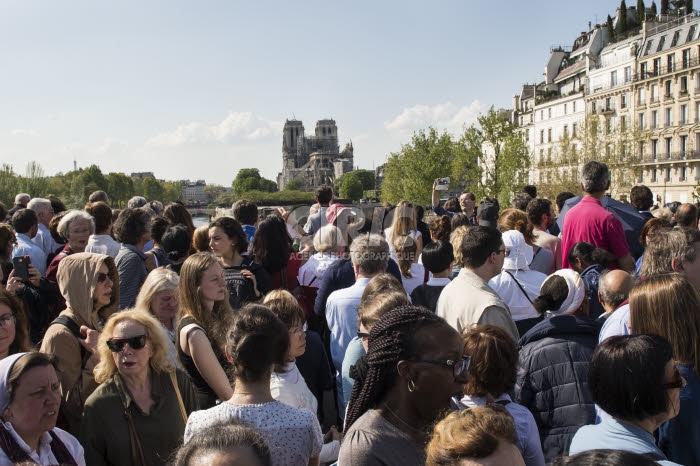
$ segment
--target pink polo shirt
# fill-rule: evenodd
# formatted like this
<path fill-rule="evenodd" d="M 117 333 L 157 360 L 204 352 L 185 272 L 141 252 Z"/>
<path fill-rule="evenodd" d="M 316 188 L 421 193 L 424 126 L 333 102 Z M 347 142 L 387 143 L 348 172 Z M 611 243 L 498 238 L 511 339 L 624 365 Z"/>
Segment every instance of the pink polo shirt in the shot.
<path fill-rule="evenodd" d="M 570 250 L 576 242 L 584 241 L 592 244 L 599 248 L 604 249 L 610 252 L 618 259 L 629 254 L 629 249 L 621 222 L 614 214 L 606 210 L 597 199 L 590 197 L 585 197 L 567 212 L 564 220 L 562 232 L 562 268 L 569 268 L 568 255 Z"/>

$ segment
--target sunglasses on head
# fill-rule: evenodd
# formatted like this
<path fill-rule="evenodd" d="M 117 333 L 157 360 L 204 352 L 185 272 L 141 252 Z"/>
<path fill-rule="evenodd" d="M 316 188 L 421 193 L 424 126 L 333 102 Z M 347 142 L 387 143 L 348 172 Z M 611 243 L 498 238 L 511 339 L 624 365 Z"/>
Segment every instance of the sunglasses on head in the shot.
<path fill-rule="evenodd" d="M 145 347 L 145 345 L 148 339 L 147 335 L 140 335 L 136 336 L 127 338 L 115 338 L 109 339 L 106 343 L 109 349 L 113 352 L 121 352 L 124 348 L 127 343 L 131 349 L 135 350 L 139 350 Z"/>

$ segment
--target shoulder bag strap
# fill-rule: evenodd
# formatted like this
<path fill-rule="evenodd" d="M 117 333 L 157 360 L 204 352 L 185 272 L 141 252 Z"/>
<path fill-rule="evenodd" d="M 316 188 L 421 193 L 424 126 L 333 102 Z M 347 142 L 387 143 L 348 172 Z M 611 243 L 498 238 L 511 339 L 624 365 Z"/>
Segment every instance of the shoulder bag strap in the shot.
<path fill-rule="evenodd" d="M 533 257 L 528 266 L 533 263 L 536 257 L 542 248 L 538 246 L 536 250 L 534 252 Z"/>
<path fill-rule="evenodd" d="M 129 407 L 125 407 L 124 411 L 127 421 L 129 429 L 130 437 L 131 448 L 132 464 L 137 465 L 146 466 L 146 464 L 141 444 L 133 422 Z"/>
<path fill-rule="evenodd" d="M 523 287 L 514 276 L 513 274 L 506 270 L 504 270 L 514 281 L 522 292 L 528 301 L 534 306 L 534 304 L 528 294 Z"/>
<path fill-rule="evenodd" d="M 66 446 L 57 434 L 52 430 L 49 433 L 52 440 L 50 444 L 51 450 L 54 456 L 60 465 L 64 465 L 77 466 L 77 463 L 71 454 Z"/>
<path fill-rule="evenodd" d="M 175 390 L 176 395 L 178 400 L 179 406 L 183 420 L 186 425 L 188 418 L 184 405 L 179 387 L 177 380 L 175 371 L 174 370 L 169 373 L 170 379 Z"/>

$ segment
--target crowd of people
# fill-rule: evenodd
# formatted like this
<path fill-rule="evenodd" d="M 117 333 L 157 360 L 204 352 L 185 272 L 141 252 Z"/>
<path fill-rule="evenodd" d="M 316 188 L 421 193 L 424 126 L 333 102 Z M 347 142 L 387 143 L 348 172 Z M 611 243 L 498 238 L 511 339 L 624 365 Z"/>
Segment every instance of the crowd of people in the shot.
<path fill-rule="evenodd" d="M 651 191 L 643 185 L 632 188 L 629 205 L 609 198 L 610 174 L 606 164 L 590 161 L 579 170 L 581 194 L 560 193 L 552 203 L 528 185 L 505 207 L 492 197 L 478 201 L 470 191 L 442 202 L 436 179 L 430 207 L 408 200 L 374 209 L 372 216 L 338 202 L 331 186 L 318 186 L 312 207 L 263 215 L 252 201 L 239 200 L 231 213 L 197 229 L 185 205 L 134 197 L 124 209 L 111 209 L 107 192 L 95 191 L 83 209 L 68 210 L 58 198 L 18 194 L 11 209 L 0 206 L 0 464 L 161 465 L 225 464 L 230 465 L 595 465 L 700 465 L 700 240 L 697 204 L 655 206 Z"/>

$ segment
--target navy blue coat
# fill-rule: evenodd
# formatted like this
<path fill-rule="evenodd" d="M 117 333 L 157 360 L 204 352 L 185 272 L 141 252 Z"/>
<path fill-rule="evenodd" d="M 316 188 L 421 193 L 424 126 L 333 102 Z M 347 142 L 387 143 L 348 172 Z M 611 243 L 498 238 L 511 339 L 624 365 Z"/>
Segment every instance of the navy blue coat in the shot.
<path fill-rule="evenodd" d="M 520 338 L 519 344 L 520 350 L 514 401 L 528 408 L 533 415 L 538 426 L 545 460 L 548 464 L 561 454 L 567 455 L 573 437 L 580 426 L 595 423 L 595 406 L 588 389 L 588 366 L 597 343 L 601 324 L 592 319 L 570 316 L 557 316 L 543 320 Z"/>

